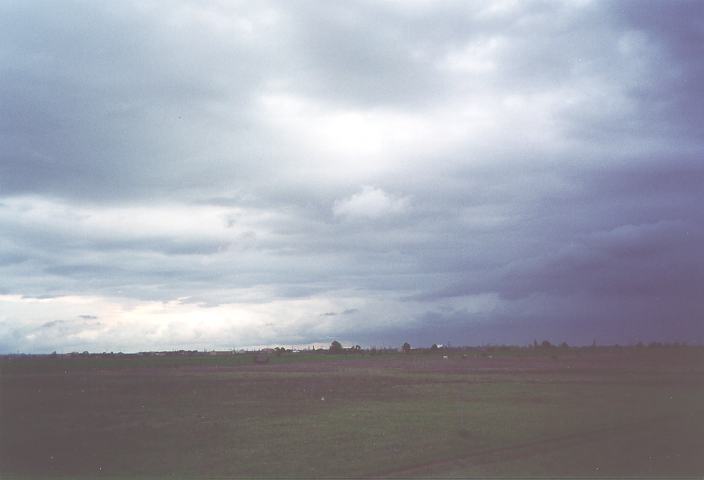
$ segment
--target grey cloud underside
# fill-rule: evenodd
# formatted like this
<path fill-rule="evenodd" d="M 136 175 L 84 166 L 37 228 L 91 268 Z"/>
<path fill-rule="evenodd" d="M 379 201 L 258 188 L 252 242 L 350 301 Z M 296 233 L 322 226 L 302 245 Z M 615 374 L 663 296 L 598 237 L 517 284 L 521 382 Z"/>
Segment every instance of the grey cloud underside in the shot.
<path fill-rule="evenodd" d="M 429 62 L 470 40 L 483 41 L 499 34 L 511 45 L 500 55 L 500 70 L 488 80 L 506 93 L 537 93 L 562 86 L 612 78 L 636 104 L 636 112 L 612 111 L 608 90 L 589 104 L 564 113 L 565 131 L 611 143 L 643 131 L 677 136 L 683 127 L 701 133 L 701 95 L 696 95 L 703 76 L 695 39 L 702 34 L 697 2 L 671 8 L 655 3 L 652 10 L 665 10 L 660 16 L 642 14 L 643 8 L 625 5 L 615 15 L 592 8 L 578 15 L 528 3 L 517 14 L 501 20 L 476 20 L 474 9 L 460 4 L 414 15 L 365 3 L 342 6 L 304 3 L 289 7 L 279 31 L 263 31 L 255 45 L 228 36 L 224 41 L 201 24 L 185 31 L 166 26 L 158 10 L 147 16 L 127 6 L 24 5 L 8 9 L 3 26 L 3 149 L 2 191 L 8 193 L 38 192 L 103 201 L 113 198 L 131 199 L 220 188 L 245 181 L 258 186 L 283 163 L 296 162 L 296 153 L 280 151 L 275 133 L 260 126 L 252 100 L 271 80 L 291 84 L 298 92 L 342 104 L 373 106 L 398 103 L 411 110 L 427 103 L 451 101 L 456 94 L 482 88 L 486 80 L 442 74 Z M 643 28 L 657 48 L 651 58 L 640 59 L 659 76 L 653 79 L 648 70 L 634 71 L 616 54 L 616 45 L 625 30 Z M 679 28 L 665 28 L 652 18 L 664 18 Z"/>
<path fill-rule="evenodd" d="M 523 2 L 507 13 L 487 14 L 484 3 L 448 2 L 441 5 L 367 2 L 339 3 L 299 1 L 208 8 L 187 2 L 142 8 L 133 3 L 9 2 L 0 8 L 0 294 L 42 298 L 69 295 L 95 295 L 165 302 L 178 300 L 208 307 L 231 303 L 266 303 L 276 299 L 360 297 L 409 309 L 407 322 L 386 323 L 387 309 L 370 307 L 311 310 L 309 322 L 280 333 L 297 341 L 326 341 L 335 331 L 351 341 L 425 344 L 455 339 L 459 343 L 532 341 L 534 335 L 579 342 L 662 338 L 704 341 L 704 258 L 700 251 L 704 238 L 704 8 L 700 2 L 594 2 L 581 6 L 541 2 Z M 350 161 L 305 150 L 262 106 L 262 99 L 279 93 L 311 102 L 310 111 L 390 112 L 443 122 L 424 139 L 438 150 L 407 149 L 385 170 L 358 154 L 369 168 L 361 174 L 316 176 L 323 167 L 344 172 Z M 96 219 L 106 209 L 149 207 L 168 209 L 175 205 L 221 211 L 213 230 L 129 229 L 130 221 L 107 228 Z M 334 206 L 370 186 L 384 190 L 399 208 L 377 215 L 336 215 Z M 500 128 L 483 138 L 460 132 L 448 148 L 433 135 L 451 134 L 475 109 L 492 111 Z M 42 326 L 68 334 L 101 322 L 101 311 Z M 491 51 L 491 61 L 447 66 L 442 60 L 473 49 Z M 479 312 L 461 303 L 486 294 L 497 298 L 495 306 Z M 506 106 L 528 101 L 535 109 L 516 120 Z M 10 333 L 0 337 L 0 348 L 11 351 L 20 341 Z M 10 332 L 30 331 L 6 317 Z M 233 30 L 221 31 L 216 18 L 226 18 Z M 306 124 L 305 112 L 292 123 Z M 55 214 L 41 211 L 57 204 Z"/>

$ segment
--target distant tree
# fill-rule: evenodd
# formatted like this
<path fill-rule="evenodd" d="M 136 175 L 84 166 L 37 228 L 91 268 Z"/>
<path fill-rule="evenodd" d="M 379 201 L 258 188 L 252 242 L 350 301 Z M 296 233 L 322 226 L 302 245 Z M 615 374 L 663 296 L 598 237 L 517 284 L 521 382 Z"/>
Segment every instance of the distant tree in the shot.
<path fill-rule="evenodd" d="M 541 347 L 547 349 L 552 347 L 552 345 L 549 341 L 545 340 L 541 343 Z"/>
<path fill-rule="evenodd" d="M 358 353 L 361 352 L 362 348 L 360 345 L 355 345 L 352 349 L 352 350 L 354 353 Z"/>
<path fill-rule="evenodd" d="M 431 351 L 436 351 L 438 350 L 438 346 L 435 342 L 430 348 Z"/>
<path fill-rule="evenodd" d="M 560 348 L 563 349 L 568 349 L 569 347 L 567 343 L 563 341 L 560 345 Z"/>
<path fill-rule="evenodd" d="M 331 344 L 329 348 L 329 352 L 332 353 L 341 353 L 343 352 L 343 348 L 339 341 L 334 340 Z"/>
<path fill-rule="evenodd" d="M 406 353 L 410 353 L 411 349 L 411 347 L 409 343 L 407 342 L 405 342 L 402 347 L 403 352 Z"/>

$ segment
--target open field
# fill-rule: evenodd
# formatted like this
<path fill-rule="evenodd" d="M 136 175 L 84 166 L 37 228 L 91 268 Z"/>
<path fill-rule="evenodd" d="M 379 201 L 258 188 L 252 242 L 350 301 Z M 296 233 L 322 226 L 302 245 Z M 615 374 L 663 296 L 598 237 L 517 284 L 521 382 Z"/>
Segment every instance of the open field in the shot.
<path fill-rule="evenodd" d="M 701 477 L 704 472 L 704 350 L 692 348 L 564 351 L 554 358 L 541 352 L 483 356 L 452 353 L 444 360 L 442 354 L 332 355 L 286 354 L 265 365 L 254 365 L 250 356 L 212 357 L 3 358 L 0 380 L 0 478 L 181 478 L 279 476 L 294 477 L 399 477 L 517 475 L 588 475 L 592 476 L 657 475 L 688 475 Z"/>

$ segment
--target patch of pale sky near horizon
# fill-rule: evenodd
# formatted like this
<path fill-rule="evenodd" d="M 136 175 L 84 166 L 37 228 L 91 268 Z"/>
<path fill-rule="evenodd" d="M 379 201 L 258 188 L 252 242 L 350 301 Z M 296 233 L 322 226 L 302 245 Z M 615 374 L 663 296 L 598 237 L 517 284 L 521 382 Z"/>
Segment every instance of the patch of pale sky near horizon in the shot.
<path fill-rule="evenodd" d="M 0 344 L 7 348 L 6 341 L 14 339 L 19 350 L 24 352 L 69 351 L 81 350 L 87 344 L 92 344 L 95 351 L 137 351 L 151 349 L 179 349 L 197 345 L 201 348 L 227 349 L 244 346 L 285 344 L 290 345 L 306 345 L 310 338 L 335 337 L 349 345 L 357 336 L 374 331 L 381 317 L 386 328 L 409 328 L 409 318 L 419 305 L 371 296 L 355 296 L 354 292 L 340 292 L 340 296 L 312 297 L 301 299 L 287 299 L 251 304 L 226 304 L 205 308 L 183 299 L 165 302 L 142 302 L 127 298 L 91 296 L 66 296 L 51 298 L 28 298 L 17 295 L 0 295 Z M 453 300 L 454 308 L 462 307 L 469 313 L 481 313 L 495 308 L 497 300 L 494 295 L 483 295 Z"/>

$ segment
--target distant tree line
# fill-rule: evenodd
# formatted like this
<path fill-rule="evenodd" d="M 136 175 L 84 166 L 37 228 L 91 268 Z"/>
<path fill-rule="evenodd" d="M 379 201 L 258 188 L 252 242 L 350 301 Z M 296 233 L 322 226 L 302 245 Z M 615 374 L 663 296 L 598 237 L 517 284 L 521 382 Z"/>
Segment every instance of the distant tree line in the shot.
<path fill-rule="evenodd" d="M 609 345 L 598 345 L 594 342 L 587 346 L 571 346 L 564 342 L 556 345 L 547 340 L 540 341 L 534 340 L 530 345 L 491 344 L 476 346 L 456 346 L 434 343 L 427 347 L 412 347 L 409 342 L 405 342 L 398 347 L 385 346 L 381 347 L 373 346 L 364 348 L 359 345 L 344 347 L 339 341 L 333 340 L 328 348 L 317 348 L 297 350 L 280 346 L 273 348 L 269 348 L 246 350 L 223 350 L 219 351 L 197 350 L 151 351 L 134 353 L 112 352 L 92 352 L 84 351 L 80 352 L 39 354 L 16 353 L 0 354 L 3 358 L 24 357 L 35 357 L 74 358 L 97 357 L 130 356 L 182 356 L 189 357 L 212 356 L 224 356 L 240 354 L 250 354 L 261 353 L 279 356 L 286 354 L 296 354 L 304 351 L 317 354 L 358 354 L 381 355 L 401 352 L 405 354 L 440 353 L 456 352 L 469 353 L 480 355 L 489 355 L 502 353 L 539 352 L 551 355 L 567 352 L 606 351 L 618 352 L 632 349 L 639 350 L 702 349 L 704 345 L 691 345 L 686 342 L 661 342 L 655 341 L 647 343 L 642 342 L 626 345 L 613 344 Z"/>
<path fill-rule="evenodd" d="M 492 344 L 479 346 L 454 346 L 434 343 L 427 347 L 412 347 L 409 342 L 405 342 L 398 348 L 385 346 L 381 347 L 372 346 L 366 349 L 358 345 L 344 347 L 339 341 L 334 340 L 327 349 L 318 349 L 313 351 L 320 353 L 341 354 L 367 353 L 373 355 L 388 353 L 401 352 L 406 354 L 417 353 L 450 352 L 466 352 L 493 353 L 523 351 L 540 351 L 554 354 L 561 351 L 579 351 L 596 349 L 603 350 L 617 350 L 625 348 L 651 348 L 674 348 L 687 347 L 687 342 L 673 342 L 669 343 L 653 342 L 646 345 L 641 342 L 634 345 L 622 346 L 617 344 L 597 346 L 595 342 L 588 346 L 571 346 L 566 342 L 554 344 L 548 340 L 536 341 L 526 346 L 510 345 L 503 344 L 497 345 Z"/>

